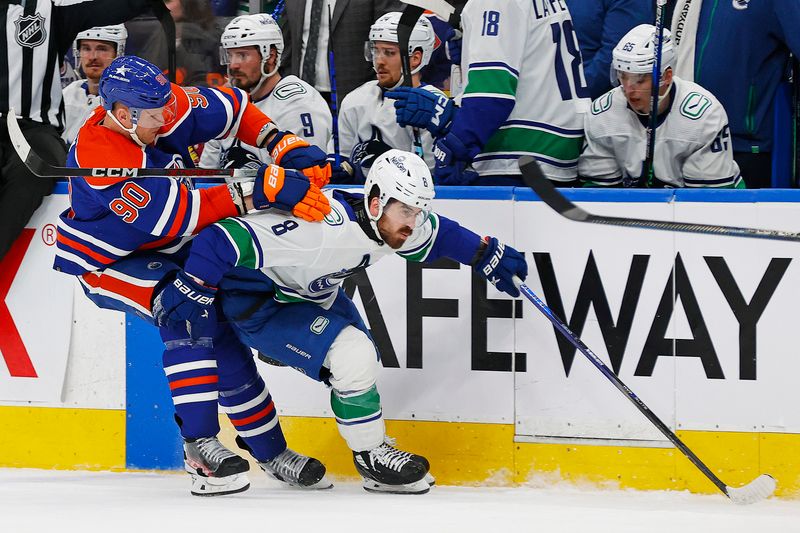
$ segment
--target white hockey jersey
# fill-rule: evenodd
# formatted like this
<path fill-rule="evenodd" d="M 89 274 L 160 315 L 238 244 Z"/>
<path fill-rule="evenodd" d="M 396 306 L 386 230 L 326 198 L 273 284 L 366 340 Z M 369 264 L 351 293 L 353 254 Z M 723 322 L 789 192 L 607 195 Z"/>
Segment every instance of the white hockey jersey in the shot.
<path fill-rule="evenodd" d="M 93 95 L 88 93 L 87 87 L 88 81 L 84 79 L 78 79 L 68 85 L 63 91 L 63 100 L 65 108 L 65 128 L 61 136 L 69 146 L 74 141 L 80 128 L 98 105 L 102 105 L 99 95 Z"/>
<path fill-rule="evenodd" d="M 661 115 L 656 130 L 656 141 L 654 149 L 654 176 L 665 185 L 673 187 L 744 187 L 738 166 L 733 159 L 727 114 L 717 99 L 709 91 L 694 83 L 673 76 L 673 86 L 670 91 L 671 101 L 666 113 Z M 617 87 L 594 101 L 585 118 L 585 146 L 579 162 L 579 173 L 582 179 L 598 185 L 616 185 L 622 182 L 624 174 L 635 178 L 642 176 L 647 146 L 646 116 L 642 120 L 628 105 L 622 87 Z"/>
<path fill-rule="evenodd" d="M 267 97 L 253 103 L 263 112 L 282 130 L 288 130 L 301 137 L 311 144 L 325 151 L 331 135 L 332 117 L 329 107 L 318 91 L 294 75 L 282 77 Z M 254 154 L 264 163 L 272 163 L 268 150 L 242 144 L 234 139 L 212 140 L 205 144 L 201 156 L 199 166 L 203 168 L 218 168 L 223 153 L 236 143 Z"/>
<path fill-rule="evenodd" d="M 511 113 L 490 138 L 473 162 L 473 167 L 481 176 L 521 174 L 516 161 L 521 155 L 535 156 L 548 178 L 558 181 L 574 180 L 577 175 L 577 162 L 582 143 L 583 116 L 590 103 L 577 39 L 573 30 L 572 21 L 564 0 L 470 0 L 463 9 L 462 20 L 464 33 L 461 66 L 464 76 L 464 90 L 457 100 L 463 105 L 469 99 L 503 99 L 515 101 Z M 469 120 L 480 121 L 482 115 L 471 115 Z"/>
<path fill-rule="evenodd" d="M 384 98 L 382 90 L 375 79 L 366 83 L 355 89 L 345 97 L 340 108 L 338 126 L 339 130 L 340 156 L 349 159 L 356 144 L 373 139 L 381 140 L 392 148 L 413 152 L 413 131 L 411 127 L 404 128 L 398 125 L 394 105 L 395 100 Z M 425 161 L 431 170 L 436 165 L 433 156 L 433 138 L 426 129 L 419 129 Z M 420 87 L 437 94 L 443 94 L 439 89 L 429 85 L 424 85 Z M 335 153 L 332 140 L 328 147 L 328 153 Z"/>
<path fill-rule="evenodd" d="M 359 221 L 353 207 L 346 202 L 347 194 L 328 189 L 323 193 L 330 199 L 331 211 L 320 223 L 305 222 L 280 211 L 266 210 L 249 214 L 245 217 L 222 220 L 200 234 L 195 240 L 186 267 L 187 272 L 213 284 L 235 265 L 261 270 L 275 283 L 275 299 L 286 302 L 304 301 L 317 303 L 327 309 L 333 304 L 339 287 L 345 278 L 389 255 L 396 253 L 407 260 L 419 262 L 445 256 L 467 263 L 477 248 L 480 238 L 472 232 L 445 218 L 432 213 L 424 224 L 415 230 L 400 249 L 396 250 L 369 237 Z M 348 195 L 354 201 L 363 203 L 363 195 Z"/>

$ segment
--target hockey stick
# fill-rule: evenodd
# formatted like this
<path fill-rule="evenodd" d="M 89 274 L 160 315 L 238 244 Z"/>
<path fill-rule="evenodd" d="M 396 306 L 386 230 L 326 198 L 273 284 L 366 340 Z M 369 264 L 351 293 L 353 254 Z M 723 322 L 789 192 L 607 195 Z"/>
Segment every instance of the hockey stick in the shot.
<path fill-rule="evenodd" d="M 403 81 L 402 86 L 413 87 L 408 47 L 411 34 L 416 23 L 424 12 L 423 8 L 415 5 L 407 4 L 399 20 L 397 31 L 399 50 L 400 48 Z M 423 159 L 424 155 L 419 129 L 412 126 L 413 138 L 413 150 L 416 155 Z"/>
<path fill-rule="evenodd" d="M 460 13 L 457 13 L 455 7 L 444 0 L 401 0 L 401 2 L 410 6 L 414 6 L 433 12 L 446 20 L 454 29 L 460 29 L 461 24 L 460 19 Z"/>
<path fill-rule="evenodd" d="M 519 160 L 518 164 L 522 174 L 523 182 L 535 192 L 546 204 L 560 215 L 573 221 L 645 229 L 650 229 L 690 233 L 790 241 L 800 242 L 800 233 L 796 233 L 778 230 L 773 230 L 670 221 L 606 216 L 592 214 L 577 206 L 571 202 L 560 193 L 544 175 L 536 160 L 529 156 L 522 156 Z"/>
<path fill-rule="evenodd" d="M 643 170 L 646 174 L 646 181 L 644 185 L 649 187 L 652 183 L 654 176 L 654 152 L 656 137 L 660 84 L 664 21 L 664 7 L 667 0 L 656 0 L 656 9 L 654 55 L 654 61 L 652 74 L 651 103 L 651 108 L 647 131 L 647 144 L 646 157 Z M 635 186 L 640 184 L 637 179 L 635 183 L 626 183 L 626 186 Z"/>
<path fill-rule="evenodd" d="M 328 38 L 328 43 L 329 49 L 328 54 L 329 76 L 331 87 L 332 135 L 334 150 L 334 163 L 336 167 L 340 167 L 341 163 L 340 144 L 338 124 L 338 94 L 336 81 L 335 58 L 333 47 L 332 34 L 332 17 L 330 5 L 328 3 L 328 14 L 329 24 L 328 29 L 329 33 Z"/>
<path fill-rule="evenodd" d="M 636 394 L 623 383 L 611 369 L 569 329 L 567 325 L 550 310 L 537 296 L 533 291 L 516 276 L 514 276 L 514 283 L 520 291 L 555 327 L 559 332 L 565 338 L 579 351 L 622 393 L 628 398 L 641 413 L 713 483 L 723 493 L 731 500 L 738 504 L 748 504 L 757 502 L 769 496 L 776 490 L 776 480 L 768 474 L 762 474 L 747 484 L 741 487 L 732 487 L 721 481 L 667 425 L 662 422 Z"/>
<path fill-rule="evenodd" d="M 176 28 L 175 23 L 170 11 L 162 0 L 155 0 L 152 5 L 152 11 L 160 23 L 166 39 L 168 71 L 167 71 L 169 82 L 176 83 L 176 71 L 177 67 L 176 60 Z"/>
<path fill-rule="evenodd" d="M 39 177 L 97 177 L 120 178 L 153 177 L 166 177 L 180 179 L 187 177 L 230 177 L 255 179 L 258 169 L 223 169 L 177 168 L 168 169 L 160 168 L 78 168 L 56 167 L 45 161 L 34 152 L 21 131 L 16 118 L 14 109 L 10 109 L 7 116 L 7 127 L 10 139 L 15 151 L 31 172 Z"/>

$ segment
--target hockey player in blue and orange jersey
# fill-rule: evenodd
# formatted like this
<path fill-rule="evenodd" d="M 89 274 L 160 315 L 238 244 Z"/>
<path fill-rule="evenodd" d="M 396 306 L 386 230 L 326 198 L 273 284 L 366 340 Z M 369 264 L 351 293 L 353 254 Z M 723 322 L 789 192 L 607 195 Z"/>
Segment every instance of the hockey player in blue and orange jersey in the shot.
<path fill-rule="evenodd" d="M 237 89 L 207 89 L 171 85 L 157 67 L 135 56 L 116 58 L 103 73 L 98 87 L 104 106 L 97 109 L 80 130 L 68 156 L 68 166 L 173 168 L 189 161 L 186 146 L 232 135 L 251 145 L 268 147 L 274 160 L 303 172 L 265 165 L 260 168 L 254 183 L 235 183 L 195 190 L 187 183 L 159 177 L 137 179 L 80 177 L 70 178 L 70 208 L 60 216 L 55 269 L 77 276 L 87 296 L 100 307 L 132 312 L 159 326 L 165 346 L 163 361 L 184 443 L 185 465 L 193 480 L 192 493 L 199 495 L 227 494 L 248 489 L 248 463 L 218 442 L 218 402 L 238 432 L 241 446 L 251 452 L 264 470 L 293 485 L 314 488 L 329 488 L 323 463 L 288 450 L 268 388 L 257 372 L 250 350 L 238 341 L 228 325 L 214 322 L 204 331 L 191 328 L 188 321 L 164 321 L 165 311 L 180 315 L 182 310 L 169 307 L 169 291 L 189 291 L 193 283 L 179 272 L 193 235 L 222 218 L 243 214 L 254 205 L 288 211 L 309 221 L 318 221 L 331 210 L 327 199 L 319 192 L 331 173 L 324 152 L 288 132 L 282 132 Z M 204 300 L 211 287 L 201 287 L 190 295 Z"/>

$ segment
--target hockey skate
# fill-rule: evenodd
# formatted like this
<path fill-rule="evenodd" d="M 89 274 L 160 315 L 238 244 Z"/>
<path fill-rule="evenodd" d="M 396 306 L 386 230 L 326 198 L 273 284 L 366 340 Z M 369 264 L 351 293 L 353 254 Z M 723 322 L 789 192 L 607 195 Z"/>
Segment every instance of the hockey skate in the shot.
<path fill-rule="evenodd" d="M 242 492 L 248 489 L 250 485 L 246 473 L 249 469 L 249 463 L 223 446 L 216 437 L 207 437 L 184 442 L 184 451 L 185 469 L 190 475 L 192 479 L 191 494 L 198 496 L 215 496 L 231 494 Z"/>
<path fill-rule="evenodd" d="M 427 480 L 433 481 L 433 476 L 428 475 L 429 465 L 427 459 L 421 456 L 399 450 L 394 447 L 394 440 L 387 437 L 382 444 L 370 450 L 359 452 L 353 452 L 356 469 L 363 478 L 363 488 L 370 492 L 379 492 L 399 494 L 423 494 L 429 492 L 431 484 Z"/>
<path fill-rule="evenodd" d="M 271 460 L 264 462 L 257 462 L 260 468 L 277 479 L 293 487 L 309 490 L 329 489 L 334 486 L 326 476 L 326 469 L 323 463 L 315 458 L 306 456 L 287 448 Z M 236 441 L 240 448 L 251 451 L 242 438 L 237 436 Z"/>

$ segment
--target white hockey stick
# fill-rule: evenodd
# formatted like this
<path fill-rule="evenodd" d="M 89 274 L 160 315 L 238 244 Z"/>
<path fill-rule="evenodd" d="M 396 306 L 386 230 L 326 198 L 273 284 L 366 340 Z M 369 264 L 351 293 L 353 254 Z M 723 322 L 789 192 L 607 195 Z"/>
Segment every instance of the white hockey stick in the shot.
<path fill-rule="evenodd" d="M 589 348 L 568 327 L 560 318 L 556 316 L 536 294 L 515 275 L 513 281 L 522 294 L 554 325 L 556 329 L 602 373 L 621 393 L 625 395 L 644 416 L 677 448 L 723 493 L 732 501 L 738 504 L 752 504 L 769 496 L 775 491 L 776 483 L 774 478 L 768 474 L 762 474 L 747 484 L 741 487 L 732 487 L 721 481 L 667 425 L 659 419 L 639 397 L 621 381 L 619 377 Z"/>
<path fill-rule="evenodd" d="M 157 168 L 79 168 L 57 167 L 45 161 L 33 151 L 21 130 L 17 121 L 14 109 L 9 109 L 7 116 L 7 123 L 10 140 L 18 155 L 32 173 L 39 177 L 71 177 L 76 176 L 91 177 L 125 178 L 148 177 L 162 177 L 180 179 L 187 177 L 230 177 L 248 179 L 254 179 L 257 173 L 257 169 L 222 169 L 176 168 L 169 169 Z"/>

